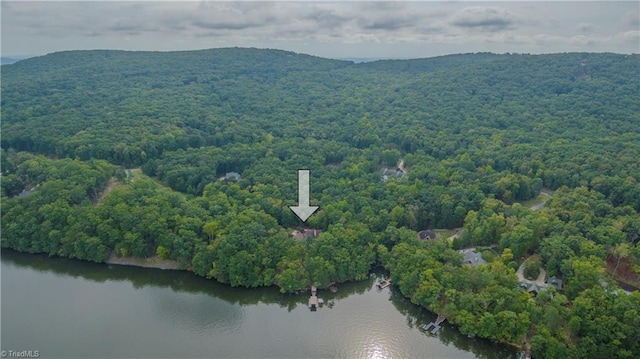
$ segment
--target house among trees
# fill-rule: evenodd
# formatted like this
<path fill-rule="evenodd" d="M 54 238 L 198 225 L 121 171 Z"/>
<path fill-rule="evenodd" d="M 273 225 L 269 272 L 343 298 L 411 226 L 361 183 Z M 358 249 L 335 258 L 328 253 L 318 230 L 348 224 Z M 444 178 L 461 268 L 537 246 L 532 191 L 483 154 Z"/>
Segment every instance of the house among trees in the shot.
<path fill-rule="evenodd" d="M 421 240 L 433 240 L 436 238 L 436 234 L 434 231 L 430 230 L 423 230 L 419 232 L 418 233 L 418 239 Z"/>
<path fill-rule="evenodd" d="M 475 266 L 483 264 L 487 264 L 487 263 L 482 257 L 481 253 L 476 252 L 475 249 L 464 249 L 458 251 L 464 255 L 463 262 L 475 267 Z"/>
<path fill-rule="evenodd" d="M 528 293 L 532 293 L 536 294 L 546 287 L 546 285 L 541 285 L 534 281 L 530 281 L 524 282 L 522 281 L 519 283 L 522 288 L 524 288 Z"/>
<path fill-rule="evenodd" d="M 405 172 L 401 170 L 396 168 L 397 169 L 384 168 L 381 172 L 381 176 L 383 181 L 386 181 L 390 179 L 400 179 L 405 177 L 406 176 Z"/>
<path fill-rule="evenodd" d="M 562 290 L 563 286 L 563 281 L 560 279 L 554 276 L 547 278 L 545 282 L 548 286 L 552 286 L 553 287 L 557 290 Z"/>
<path fill-rule="evenodd" d="M 226 173 L 223 179 L 225 180 L 229 180 L 232 179 L 236 181 L 240 181 L 241 177 L 241 176 L 239 173 L 235 172 L 230 172 Z"/>
<path fill-rule="evenodd" d="M 297 240 L 301 240 L 307 237 L 315 238 L 318 237 L 322 230 L 318 229 L 305 229 L 302 231 L 294 230 L 291 234 L 292 237 Z"/>
<path fill-rule="evenodd" d="M 535 281 L 520 281 L 520 286 L 525 289 L 528 293 L 532 293 L 536 294 L 545 289 L 549 287 L 553 287 L 557 290 L 562 290 L 562 280 L 555 277 L 551 277 L 546 280 L 544 284 L 540 284 Z"/>
<path fill-rule="evenodd" d="M 34 188 L 29 188 L 31 189 L 24 188 L 23 191 L 18 194 L 18 197 L 24 197 L 30 194 L 34 191 Z"/>
<path fill-rule="evenodd" d="M 20 197 L 24 197 L 30 195 L 36 188 L 40 186 L 40 184 L 39 184 L 34 187 L 32 187 L 29 185 L 28 185 L 16 196 Z"/>
<path fill-rule="evenodd" d="M 557 290 L 562 290 L 563 286 L 563 281 L 560 279 L 554 276 L 546 278 L 544 282 L 541 282 L 541 280 L 529 280 L 525 278 L 519 278 L 519 283 L 520 287 L 524 288 L 528 293 L 536 294 L 545 289 L 549 287 L 553 287 Z"/>

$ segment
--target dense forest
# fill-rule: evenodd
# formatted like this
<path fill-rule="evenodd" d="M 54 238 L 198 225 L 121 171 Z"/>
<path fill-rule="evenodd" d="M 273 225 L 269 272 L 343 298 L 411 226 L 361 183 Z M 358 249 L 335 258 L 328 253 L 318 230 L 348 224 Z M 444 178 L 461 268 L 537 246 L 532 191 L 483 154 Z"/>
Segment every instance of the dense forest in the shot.
<path fill-rule="evenodd" d="M 76 51 L 55 53 L 2 66 L 2 184 L 2 248 L 103 262 L 114 256 L 157 257 L 178 262 L 182 268 L 236 287 L 278 286 L 283 293 L 365 278 L 374 265 L 385 266 L 398 290 L 412 301 L 446 317 L 464 333 L 530 348 L 534 356 L 551 358 L 632 357 L 640 353 L 640 292 L 623 292 L 617 284 L 640 285 L 640 55 L 581 53 L 542 55 L 477 53 L 411 60 L 387 60 L 359 64 L 276 50 L 232 48 L 181 52 Z M 297 170 L 311 170 L 311 202 L 321 208 L 303 224 L 287 206 L 297 205 Z M 542 272 L 564 284 L 531 291 L 522 287 L 519 271 L 530 281 Z M 466 264 L 459 249 L 477 248 L 486 264 Z M 417 231 L 438 228 L 435 240 L 418 240 Z M 291 232 L 317 228 L 313 235 L 293 237 Z"/>

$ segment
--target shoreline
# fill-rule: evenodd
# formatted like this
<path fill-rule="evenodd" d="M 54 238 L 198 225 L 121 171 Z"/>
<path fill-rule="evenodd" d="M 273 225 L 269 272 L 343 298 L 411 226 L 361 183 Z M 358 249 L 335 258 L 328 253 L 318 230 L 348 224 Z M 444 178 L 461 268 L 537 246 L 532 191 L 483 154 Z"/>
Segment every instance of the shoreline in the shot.
<path fill-rule="evenodd" d="M 134 266 L 134 267 L 181 271 L 194 272 L 189 268 L 181 268 L 178 261 L 165 259 L 162 259 L 157 256 L 146 258 L 139 258 L 130 256 L 124 257 L 118 257 L 115 253 L 111 252 L 106 260 L 102 263 L 110 265 Z M 515 349 L 520 351 L 524 350 L 523 346 L 518 344 L 500 340 L 496 341 L 479 336 L 477 338 L 488 341 L 492 341 Z M 425 306 L 414 303 L 410 300 L 413 298 L 404 295 L 398 291 L 401 297 L 408 300 L 413 305 L 438 316 L 438 314 Z M 450 321 L 447 322 L 461 335 L 465 335 L 460 330 L 458 325 Z M 371 267 L 370 272 L 378 268 L 387 271 L 384 267 L 378 264 Z M 295 293 L 299 294 L 307 292 L 309 288 L 297 290 Z M 18 251 L 9 248 L 9 250 L 21 253 L 33 255 L 39 253 L 30 253 Z M 82 260 L 83 259 L 56 256 L 55 257 L 73 260 Z M 333 283 L 332 285 L 348 283 L 349 282 L 359 282 L 361 281 L 349 280 L 341 283 Z M 211 278 L 206 278 L 228 286 L 228 283 L 223 283 Z M 329 287 L 321 289 L 330 291 Z M 249 289 L 256 289 L 261 287 L 255 288 L 246 288 Z"/>
<path fill-rule="evenodd" d="M 185 268 L 180 268 L 179 262 L 172 260 L 162 259 L 156 256 L 151 257 L 147 258 L 125 257 L 119 257 L 111 253 L 105 262 L 105 264 L 111 264 L 133 266 L 145 268 L 152 268 L 164 270 L 189 270 Z"/>
<path fill-rule="evenodd" d="M 118 257 L 115 253 L 111 252 L 104 263 L 108 265 L 116 264 L 114 265 L 132 266 L 144 268 L 149 268 L 165 270 L 171 270 L 193 272 L 191 268 L 181 268 L 178 261 L 166 259 L 162 259 L 157 256 L 153 256 L 148 258 L 138 258 L 130 256 L 124 257 Z M 527 350 L 527 346 L 522 344 L 514 343 L 502 340 L 494 340 L 477 335 L 477 338 L 507 346 L 522 352 Z M 413 305 L 428 311 L 438 316 L 438 313 L 425 306 L 413 303 L 411 296 L 406 296 L 398 291 L 401 296 L 409 301 Z M 448 320 L 448 324 L 452 326 L 458 332 L 463 335 L 458 324 Z M 387 271 L 384 267 L 379 264 L 372 266 L 371 271 L 377 267 Z M 7 249 L 18 252 L 16 253 L 37 254 L 18 251 L 8 248 Z M 211 278 L 206 278 L 222 284 L 228 285 L 228 283 L 223 283 Z M 300 291 L 306 292 L 309 288 L 297 290 L 296 293 Z M 75 260 L 79 260 L 76 258 L 60 257 Z M 322 289 L 328 290 L 327 287 Z"/>

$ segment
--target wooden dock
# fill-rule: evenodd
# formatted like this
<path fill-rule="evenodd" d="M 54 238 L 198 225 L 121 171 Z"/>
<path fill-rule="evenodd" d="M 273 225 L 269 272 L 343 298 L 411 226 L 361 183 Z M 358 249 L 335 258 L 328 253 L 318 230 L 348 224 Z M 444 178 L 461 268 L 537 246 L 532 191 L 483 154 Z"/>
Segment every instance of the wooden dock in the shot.
<path fill-rule="evenodd" d="M 318 308 L 317 307 L 319 306 L 319 301 L 317 296 L 313 295 L 309 297 L 308 306 L 309 308 L 313 310 Z"/>
<path fill-rule="evenodd" d="M 377 285 L 379 289 L 383 289 L 391 285 L 391 279 L 386 279 L 386 280 L 382 282 L 377 284 Z"/>
<path fill-rule="evenodd" d="M 317 289 L 315 286 L 311 286 L 311 296 L 309 297 L 308 306 L 311 310 L 316 310 L 319 306 L 319 300 L 317 296 Z"/>
<path fill-rule="evenodd" d="M 441 325 L 446 319 L 446 317 L 442 315 L 439 315 L 436 320 L 435 322 L 431 322 L 422 326 L 421 329 L 434 335 L 438 333 L 438 331 L 442 328 Z"/>

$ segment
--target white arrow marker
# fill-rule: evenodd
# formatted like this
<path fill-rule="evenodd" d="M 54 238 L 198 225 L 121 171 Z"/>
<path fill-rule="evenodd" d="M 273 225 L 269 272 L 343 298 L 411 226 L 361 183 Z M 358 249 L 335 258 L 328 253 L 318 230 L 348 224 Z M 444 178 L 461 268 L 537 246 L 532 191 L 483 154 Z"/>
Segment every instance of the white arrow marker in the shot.
<path fill-rule="evenodd" d="M 288 206 L 304 223 L 320 206 L 309 206 L 309 194 L 310 190 L 309 181 L 309 170 L 298 170 L 298 206 Z"/>

